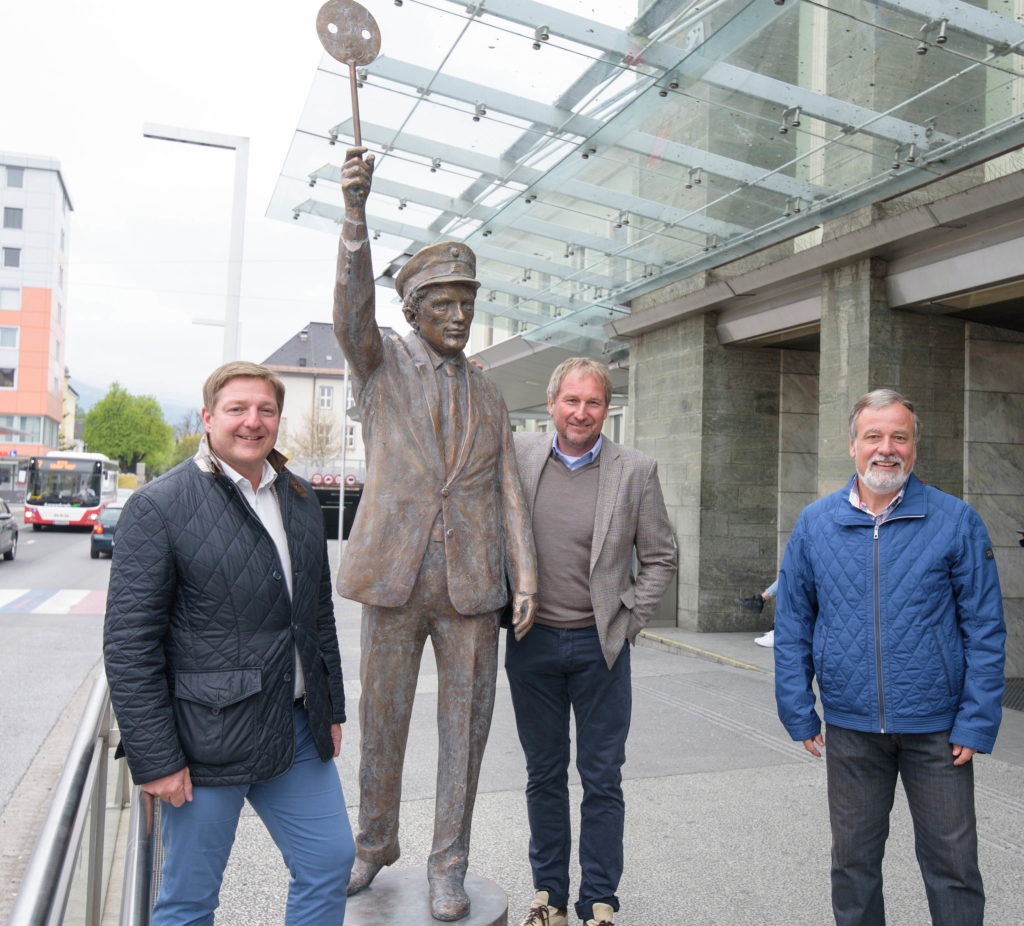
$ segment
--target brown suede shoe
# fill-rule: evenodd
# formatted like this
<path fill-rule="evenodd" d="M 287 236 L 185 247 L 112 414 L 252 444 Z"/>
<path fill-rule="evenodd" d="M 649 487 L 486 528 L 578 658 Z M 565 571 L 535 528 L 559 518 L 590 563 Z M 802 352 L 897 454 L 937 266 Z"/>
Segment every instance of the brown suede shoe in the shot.
<path fill-rule="evenodd" d="M 432 917 L 438 920 L 448 922 L 460 919 L 467 915 L 470 909 L 470 900 L 460 879 L 448 878 L 430 878 L 428 882 Z"/>
<path fill-rule="evenodd" d="M 567 908 L 556 908 L 548 904 L 549 895 L 548 891 L 537 891 L 526 918 L 521 922 L 520 926 L 567 926 Z"/>

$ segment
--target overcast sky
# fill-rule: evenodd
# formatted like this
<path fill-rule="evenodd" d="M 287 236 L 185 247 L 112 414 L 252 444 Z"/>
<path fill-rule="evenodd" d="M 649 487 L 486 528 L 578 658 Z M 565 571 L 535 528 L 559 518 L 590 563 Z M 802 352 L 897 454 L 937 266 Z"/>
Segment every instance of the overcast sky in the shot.
<path fill-rule="evenodd" d="M 0 4 L 0 150 L 59 158 L 74 209 L 69 236 L 67 365 L 74 379 L 105 389 L 115 379 L 133 393 L 154 395 L 159 401 L 198 407 L 201 382 L 222 357 L 222 329 L 192 324 L 192 319 L 224 317 L 234 153 L 142 138 L 142 123 L 153 122 L 243 136 L 251 138 L 241 309 L 242 358 L 261 361 L 310 321 L 330 321 L 336 242 L 329 236 L 264 216 L 322 52 L 314 24 L 322 0 L 201 0 L 178 0 L 174 4 L 118 0 L 9 0 Z M 379 321 L 405 328 L 396 305 L 379 308 Z"/>

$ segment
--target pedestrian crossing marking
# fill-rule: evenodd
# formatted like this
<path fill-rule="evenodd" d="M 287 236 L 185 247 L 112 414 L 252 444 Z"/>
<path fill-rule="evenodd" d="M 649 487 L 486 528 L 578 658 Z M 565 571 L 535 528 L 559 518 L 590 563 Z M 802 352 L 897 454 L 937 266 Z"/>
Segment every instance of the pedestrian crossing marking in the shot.
<path fill-rule="evenodd" d="M 106 609 L 107 589 L 0 589 L 0 613 L 39 614 L 104 614 Z"/>

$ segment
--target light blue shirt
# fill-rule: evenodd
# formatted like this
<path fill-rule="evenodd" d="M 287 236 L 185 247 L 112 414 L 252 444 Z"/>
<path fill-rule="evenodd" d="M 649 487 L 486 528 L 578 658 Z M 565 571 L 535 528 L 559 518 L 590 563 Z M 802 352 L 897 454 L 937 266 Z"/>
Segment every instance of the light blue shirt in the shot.
<path fill-rule="evenodd" d="M 599 435 L 597 441 L 593 447 L 581 456 L 575 457 L 571 457 L 566 455 L 560 451 L 557 445 L 557 432 L 552 443 L 552 452 L 556 458 L 563 462 L 569 470 L 574 470 L 579 469 L 595 460 L 601 449 L 603 442 L 603 435 Z"/>

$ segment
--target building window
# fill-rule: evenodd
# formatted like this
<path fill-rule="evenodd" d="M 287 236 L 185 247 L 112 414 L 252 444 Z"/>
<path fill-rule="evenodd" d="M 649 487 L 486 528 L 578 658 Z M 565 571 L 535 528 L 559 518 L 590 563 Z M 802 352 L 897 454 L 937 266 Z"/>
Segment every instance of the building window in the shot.
<path fill-rule="evenodd" d="M 319 407 L 323 410 L 329 410 L 333 408 L 333 395 L 334 391 L 333 386 L 321 385 L 319 388 Z"/>
<path fill-rule="evenodd" d="M 3 227 L 6 229 L 22 229 L 23 225 L 23 209 L 15 207 L 4 207 L 3 214 Z"/>
<path fill-rule="evenodd" d="M 618 443 L 622 442 L 622 432 L 623 416 L 621 412 L 617 414 L 609 414 L 606 426 L 604 430 L 612 440 Z"/>
<path fill-rule="evenodd" d="M 355 449 L 355 425 L 346 425 L 346 451 L 352 451 Z"/>
<path fill-rule="evenodd" d="M 0 310 L 17 311 L 21 310 L 21 291 L 17 288 L 0 288 Z"/>
<path fill-rule="evenodd" d="M 20 259 L 21 249 L 10 247 L 2 247 L 2 266 L 8 268 L 20 268 Z"/>
<path fill-rule="evenodd" d="M 61 347 L 59 339 L 55 339 L 55 357 L 59 362 L 60 356 L 60 347 Z"/>
<path fill-rule="evenodd" d="M 16 373 L 16 368 L 0 368 L 0 389 L 15 389 Z"/>
<path fill-rule="evenodd" d="M 15 326 L 0 326 L 0 348 L 18 348 L 18 338 L 19 328 Z"/>
<path fill-rule="evenodd" d="M 57 303 L 57 323 L 61 325 L 62 319 L 62 305 L 59 300 Z"/>
<path fill-rule="evenodd" d="M 62 253 L 65 249 L 65 230 L 62 228 L 60 232 L 60 249 Z"/>
<path fill-rule="evenodd" d="M 24 184 L 23 182 L 24 176 L 24 168 L 20 167 L 6 166 L 7 186 L 13 188 L 22 188 Z"/>
<path fill-rule="evenodd" d="M 64 271 L 63 266 L 59 266 L 58 288 L 63 290 L 64 280 Z"/>

